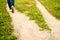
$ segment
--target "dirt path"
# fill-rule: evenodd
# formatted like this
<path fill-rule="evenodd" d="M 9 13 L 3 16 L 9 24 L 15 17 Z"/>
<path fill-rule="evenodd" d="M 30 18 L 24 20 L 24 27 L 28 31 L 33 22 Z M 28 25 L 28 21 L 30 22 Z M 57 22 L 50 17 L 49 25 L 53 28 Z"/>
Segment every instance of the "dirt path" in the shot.
<path fill-rule="evenodd" d="M 60 20 L 55 19 L 45 8 L 38 0 L 36 0 L 36 4 L 39 9 L 42 13 L 43 16 L 45 20 L 52 30 L 52 33 L 51 40 L 60 40 Z"/>
<path fill-rule="evenodd" d="M 15 13 L 13 14 L 10 12 L 8 6 L 7 7 L 7 11 L 9 12 L 12 19 L 12 23 L 14 28 L 14 33 L 17 35 L 18 39 L 19 40 L 49 40 L 50 38 L 50 33 L 49 33 L 46 31 L 40 31 L 38 26 L 33 22 L 35 21 L 30 21 L 28 17 L 23 14 L 19 12 L 15 9 Z"/>

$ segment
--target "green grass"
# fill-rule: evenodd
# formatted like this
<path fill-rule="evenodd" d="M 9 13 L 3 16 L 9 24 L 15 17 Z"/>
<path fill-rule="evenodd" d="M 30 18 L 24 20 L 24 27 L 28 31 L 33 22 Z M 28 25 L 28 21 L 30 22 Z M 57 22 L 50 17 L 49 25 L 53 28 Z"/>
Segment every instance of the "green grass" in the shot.
<path fill-rule="evenodd" d="M 35 2 L 34 0 L 15 0 L 15 5 L 16 9 L 17 9 L 21 12 L 30 17 L 30 20 L 35 20 L 35 21 L 38 25 L 40 28 L 44 29 L 51 30 L 44 20 L 43 16 L 41 14 L 40 10 L 36 7 Z"/>
<path fill-rule="evenodd" d="M 0 0 L 0 40 L 16 40 L 16 37 L 15 37 L 13 33 L 12 35 L 13 31 L 13 26 L 11 24 L 11 18 L 9 14 L 7 13 L 6 8 L 6 0 Z"/>
<path fill-rule="evenodd" d="M 45 7 L 54 17 L 57 17 L 55 18 L 60 20 L 60 0 L 39 0 Z"/>

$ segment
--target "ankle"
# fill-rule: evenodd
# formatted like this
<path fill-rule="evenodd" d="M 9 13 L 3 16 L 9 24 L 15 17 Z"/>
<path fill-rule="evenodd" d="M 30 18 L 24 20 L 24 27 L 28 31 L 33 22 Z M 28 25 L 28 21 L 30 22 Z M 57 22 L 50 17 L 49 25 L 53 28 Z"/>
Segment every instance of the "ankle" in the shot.
<path fill-rule="evenodd" d="M 14 8 L 14 6 L 11 6 L 11 8 Z"/>

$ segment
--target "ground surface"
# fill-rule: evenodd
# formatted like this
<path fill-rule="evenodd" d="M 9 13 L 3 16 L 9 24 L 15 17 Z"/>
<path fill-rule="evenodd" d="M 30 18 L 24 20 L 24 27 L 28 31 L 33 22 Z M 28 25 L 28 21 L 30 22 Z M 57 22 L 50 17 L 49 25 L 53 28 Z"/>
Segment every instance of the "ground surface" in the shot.
<path fill-rule="evenodd" d="M 60 20 L 60 0 L 39 0 L 45 7 L 50 13 L 51 14 L 56 18 Z"/>
<path fill-rule="evenodd" d="M 36 3 L 37 7 L 41 10 L 42 14 L 43 15 L 45 20 L 49 26 L 52 30 L 52 40 L 60 40 L 60 20 L 55 19 L 45 8 L 39 1 L 36 1 Z"/>
<path fill-rule="evenodd" d="M 0 0 L 0 40 L 15 40 L 16 38 L 12 32 L 13 32 L 13 28 L 11 24 L 11 18 L 9 14 L 6 10 L 6 1 L 8 0 Z"/>
<path fill-rule="evenodd" d="M 44 29 L 49 30 L 50 30 L 49 26 L 47 25 L 42 15 L 40 10 L 36 7 L 36 3 L 35 0 L 15 0 L 15 8 L 20 12 L 21 12 L 29 17 L 30 20 L 35 20 L 36 24 L 41 28 L 44 30 Z"/>
<path fill-rule="evenodd" d="M 40 9 L 45 20 L 51 29 L 52 30 L 51 33 L 48 32 L 44 30 L 45 31 L 40 31 L 38 26 L 36 25 L 34 21 L 30 21 L 29 18 L 30 17 L 28 17 L 23 14 L 22 14 L 15 9 L 15 13 L 13 15 L 9 10 L 7 5 L 7 9 L 8 11 L 9 12 L 12 19 L 12 23 L 14 27 L 14 33 L 17 35 L 18 39 L 19 40 L 60 40 L 60 30 L 59 32 L 60 28 L 60 21 L 56 19 L 52 16 L 50 14 L 40 2 L 36 1 L 37 8 L 39 8 L 39 11 Z"/>
<path fill-rule="evenodd" d="M 8 6 L 7 8 L 8 12 L 9 12 L 12 19 L 12 23 L 14 27 L 14 33 L 17 35 L 18 39 L 19 40 L 46 40 L 44 39 L 49 40 L 51 35 L 50 34 L 49 32 L 45 31 L 40 31 L 38 26 L 33 22 L 35 21 L 30 21 L 28 17 L 23 14 L 22 14 L 16 10 L 15 9 L 15 13 L 14 14 L 9 11 Z M 48 37 L 47 38 L 47 36 L 48 36 Z"/>

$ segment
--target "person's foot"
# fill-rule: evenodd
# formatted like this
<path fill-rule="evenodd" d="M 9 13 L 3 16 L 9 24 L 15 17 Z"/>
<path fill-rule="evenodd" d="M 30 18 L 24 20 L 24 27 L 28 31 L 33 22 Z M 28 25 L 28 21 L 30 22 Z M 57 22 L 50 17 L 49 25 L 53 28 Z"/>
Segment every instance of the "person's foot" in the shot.
<path fill-rule="evenodd" d="M 11 9 L 12 7 L 12 13 L 14 13 L 14 7 L 12 5 Z"/>

